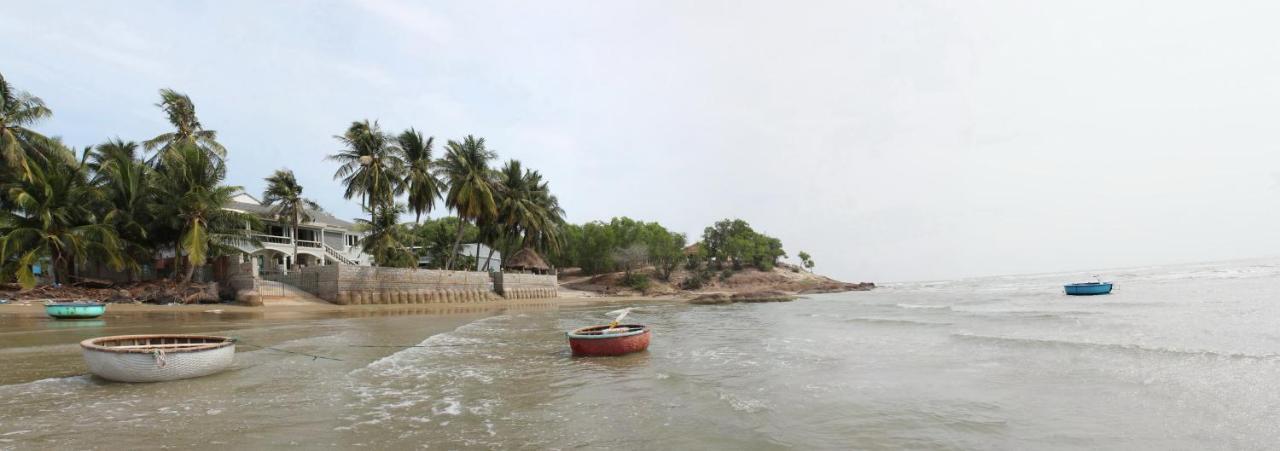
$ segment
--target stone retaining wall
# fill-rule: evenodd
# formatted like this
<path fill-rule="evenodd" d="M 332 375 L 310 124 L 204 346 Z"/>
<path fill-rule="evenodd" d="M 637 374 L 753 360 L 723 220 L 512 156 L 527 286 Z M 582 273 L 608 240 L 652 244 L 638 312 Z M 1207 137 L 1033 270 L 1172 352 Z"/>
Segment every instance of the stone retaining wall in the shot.
<path fill-rule="evenodd" d="M 507 299 L 530 299 L 553 298 L 558 296 L 558 283 L 556 275 L 544 275 L 520 273 L 493 273 L 494 291 Z"/>
<path fill-rule="evenodd" d="M 242 263 L 234 263 L 229 265 L 227 275 L 226 283 L 232 290 L 257 290 L 259 279 L 257 275 L 257 261 L 251 259 L 251 261 Z"/>
<path fill-rule="evenodd" d="M 386 304 L 465 303 L 489 301 L 499 299 L 494 293 L 489 275 L 483 272 L 454 271 L 337 265 L 324 268 L 334 268 L 333 277 L 321 277 L 317 295 L 328 301 L 343 305 Z"/>

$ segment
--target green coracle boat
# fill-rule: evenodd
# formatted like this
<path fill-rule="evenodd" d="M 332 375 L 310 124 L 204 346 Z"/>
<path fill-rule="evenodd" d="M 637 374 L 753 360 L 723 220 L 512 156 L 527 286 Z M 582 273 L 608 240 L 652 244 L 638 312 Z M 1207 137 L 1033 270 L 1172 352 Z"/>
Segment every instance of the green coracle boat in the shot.
<path fill-rule="evenodd" d="M 86 301 L 78 301 L 74 302 L 54 302 L 45 304 L 45 311 L 51 317 L 58 319 L 83 319 L 96 318 L 104 314 L 106 307 L 106 303 Z"/>

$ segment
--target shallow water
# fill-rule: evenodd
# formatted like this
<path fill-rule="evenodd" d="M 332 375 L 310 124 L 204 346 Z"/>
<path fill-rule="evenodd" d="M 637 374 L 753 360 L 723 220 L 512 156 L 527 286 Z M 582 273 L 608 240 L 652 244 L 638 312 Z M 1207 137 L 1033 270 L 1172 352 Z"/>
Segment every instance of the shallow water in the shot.
<path fill-rule="evenodd" d="M 1280 261 L 1251 261 L 1110 271 L 1104 275 L 1118 283 L 1114 295 L 1070 298 L 1061 294 L 1061 282 L 1087 278 L 1083 272 L 892 285 L 872 292 L 819 295 L 789 303 L 696 306 L 657 302 L 632 315 L 655 329 L 650 352 L 617 358 L 570 357 L 562 331 L 599 321 L 617 305 L 520 310 L 422 328 L 426 317 L 332 318 L 262 324 L 237 332 L 247 340 L 271 340 L 275 347 L 342 358 L 333 362 L 263 350 L 240 350 L 234 371 L 201 379 L 149 385 L 109 384 L 79 375 L 0 385 L 0 448 L 273 447 L 403 449 L 412 448 L 825 449 L 1139 449 L 1272 448 L 1280 437 Z M 418 345 L 411 348 L 350 348 L 350 343 Z M 19 347 L 0 351 L 27 363 L 29 350 Z"/>

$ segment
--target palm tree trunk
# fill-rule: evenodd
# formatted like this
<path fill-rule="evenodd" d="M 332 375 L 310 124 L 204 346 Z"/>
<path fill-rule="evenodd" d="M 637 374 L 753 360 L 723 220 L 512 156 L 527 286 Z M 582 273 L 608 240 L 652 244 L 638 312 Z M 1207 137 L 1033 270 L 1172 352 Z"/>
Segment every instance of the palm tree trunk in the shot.
<path fill-rule="evenodd" d="M 490 246 L 489 251 L 485 261 L 485 269 L 483 270 L 488 271 L 490 268 L 490 264 L 492 257 L 492 256 L 495 251 L 494 247 Z"/>
<path fill-rule="evenodd" d="M 452 264 L 458 252 L 463 233 L 464 220 L 459 215 L 457 229 L 456 231 L 454 244 L 450 252 L 446 261 L 446 270 L 452 270 Z"/>
<path fill-rule="evenodd" d="M 184 284 L 188 283 L 191 281 L 194 271 L 195 266 L 194 262 L 188 262 L 184 267 L 183 275 L 180 281 Z"/>
<path fill-rule="evenodd" d="M 179 278 L 182 266 L 182 261 L 179 240 L 175 240 L 173 244 L 174 253 L 173 260 L 173 266 L 174 264 L 173 272 L 170 278 L 172 280 L 178 280 Z"/>

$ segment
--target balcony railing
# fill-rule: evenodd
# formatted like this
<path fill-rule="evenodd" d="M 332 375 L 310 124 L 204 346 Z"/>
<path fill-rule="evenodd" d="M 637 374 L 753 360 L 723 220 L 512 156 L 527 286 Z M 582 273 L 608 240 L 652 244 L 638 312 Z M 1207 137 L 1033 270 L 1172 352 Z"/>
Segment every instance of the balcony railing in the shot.
<path fill-rule="evenodd" d="M 253 235 L 262 242 L 287 245 L 293 245 L 294 243 L 290 237 L 282 236 L 259 234 Z M 318 241 L 302 240 L 297 240 L 297 246 L 302 247 L 315 248 L 319 249 L 324 248 L 324 244 Z"/>
<path fill-rule="evenodd" d="M 260 241 L 268 243 L 283 244 L 287 244 L 291 245 L 292 241 L 290 237 L 283 236 L 279 236 L 260 234 L 254 234 L 255 237 Z"/>

